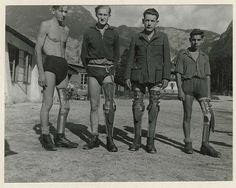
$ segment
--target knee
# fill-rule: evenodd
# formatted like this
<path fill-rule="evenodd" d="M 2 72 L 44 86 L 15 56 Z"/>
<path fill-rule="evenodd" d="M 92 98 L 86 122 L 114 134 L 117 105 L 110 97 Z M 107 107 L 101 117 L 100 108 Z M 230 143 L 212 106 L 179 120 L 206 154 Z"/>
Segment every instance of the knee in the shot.
<path fill-rule="evenodd" d="M 134 91 L 133 104 L 132 106 L 133 110 L 137 110 L 144 111 L 145 106 L 144 105 L 143 98 L 143 94 L 140 90 L 139 88 L 135 88 Z"/>
<path fill-rule="evenodd" d="M 114 102 L 112 101 L 114 100 L 109 101 L 111 100 L 107 101 L 106 100 L 103 106 L 104 113 L 107 114 L 112 111 L 112 112 L 116 111 L 116 106 Z"/>
<path fill-rule="evenodd" d="M 70 107 L 69 103 L 65 103 L 67 104 L 61 104 L 60 107 L 60 112 L 61 114 L 65 114 L 69 112 L 70 108 Z"/>
<path fill-rule="evenodd" d="M 160 100 L 160 91 L 158 90 L 150 90 L 150 97 L 149 104 L 147 108 L 147 110 L 150 110 L 154 108 L 158 111 L 160 111 L 160 104 L 159 106 Z"/>
<path fill-rule="evenodd" d="M 90 108 L 91 112 L 95 112 L 98 111 L 99 107 L 99 104 L 97 103 L 91 103 L 91 107 Z"/>
<path fill-rule="evenodd" d="M 211 118 L 211 114 L 212 113 L 208 112 L 203 115 L 204 117 L 203 118 L 204 122 L 207 122 L 205 123 L 210 122 Z"/>

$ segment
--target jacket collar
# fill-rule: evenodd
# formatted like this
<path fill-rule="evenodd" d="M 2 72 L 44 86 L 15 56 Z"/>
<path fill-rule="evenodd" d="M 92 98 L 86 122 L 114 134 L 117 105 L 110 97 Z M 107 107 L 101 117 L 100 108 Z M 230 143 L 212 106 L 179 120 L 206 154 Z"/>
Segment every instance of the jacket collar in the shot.
<path fill-rule="evenodd" d="M 185 54 L 191 57 L 191 55 L 189 49 L 189 48 L 185 50 L 184 53 Z M 204 56 L 206 55 L 200 48 L 199 51 L 199 55 Z"/>
<path fill-rule="evenodd" d="M 141 39 L 142 38 L 146 40 L 148 42 L 150 42 L 159 37 L 159 32 L 155 29 L 154 28 L 154 33 L 151 39 L 152 40 L 148 40 L 147 35 L 146 36 L 144 29 L 143 31 L 139 33 L 139 38 Z"/>
<path fill-rule="evenodd" d="M 108 29 L 113 30 L 114 30 L 114 27 L 113 27 L 108 24 L 106 24 L 105 28 L 106 26 L 105 30 L 110 30 Z M 94 25 L 90 27 L 94 29 L 95 29 L 99 31 L 98 26 L 97 28 L 97 24 Z"/>

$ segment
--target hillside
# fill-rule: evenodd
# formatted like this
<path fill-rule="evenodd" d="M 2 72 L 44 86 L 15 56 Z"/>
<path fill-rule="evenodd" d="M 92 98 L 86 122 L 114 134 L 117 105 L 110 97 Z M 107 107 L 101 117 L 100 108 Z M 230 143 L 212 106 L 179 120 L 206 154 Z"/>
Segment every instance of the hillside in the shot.
<path fill-rule="evenodd" d="M 39 29 L 40 23 L 45 20 L 49 19 L 53 16 L 50 11 L 50 6 L 6 6 L 6 24 L 27 37 L 33 41 L 36 41 L 37 34 Z M 67 49 L 66 53 L 67 59 L 70 63 L 78 63 L 80 59 L 79 58 L 80 51 L 81 47 L 82 36 L 85 30 L 91 25 L 95 24 L 96 20 L 92 17 L 91 13 L 82 6 L 70 6 L 69 9 L 68 16 L 66 20 L 66 25 L 70 28 L 69 39 L 67 45 Z"/>
<path fill-rule="evenodd" d="M 44 20 L 48 19 L 52 16 L 50 12 L 50 6 L 7 6 L 6 11 L 6 23 L 11 27 L 32 40 L 35 41 L 39 27 L 40 23 Z M 77 63 L 80 61 L 79 56 L 81 50 L 81 46 L 82 36 L 85 30 L 90 26 L 96 23 L 96 21 L 93 17 L 90 12 L 83 7 L 84 6 L 70 6 L 68 16 L 66 20 L 66 23 L 70 29 L 70 37 L 68 43 L 67 53 L 67 58 L 70 63 Z M 190 30 L 186 30 L 168 27 L 159 27 L 160 31 L 164 32 L 168 35 L 170 46 L 171 52 L 171 56 L 174 57 L 177 51 L 182 48 L 186 48 L 189 44 L 188 39 Z M 142 28 L 134 27 L 130 27 L 124 25 L 117 27 L 120 37 L 120 41 L 121 47 L 121 55 L 125 49 L 128 48 L 130 40 L 134 33 L 139 32 L 143 29 Z M 212 41 L 215 41 L 219 36 L 218 34 L 210 31 L 205 31 L 206 35 L 206 46 L 208 45 L 211 46 Z M 208 52 L 210 48 L 206 47 Z"/>
<path fill-rule="evenodd" d="M 232 95 L 232 72 L 233 68 L 232 64 L 233 40 L 232 22 L 231 22 L 228 27 L 226 31 L 221 35 L 219 40 L 215 42 L 209 54 L 212 76 L 212 90 L 218 93 L 222 93 L 222 92 L 227 95 Z"/>

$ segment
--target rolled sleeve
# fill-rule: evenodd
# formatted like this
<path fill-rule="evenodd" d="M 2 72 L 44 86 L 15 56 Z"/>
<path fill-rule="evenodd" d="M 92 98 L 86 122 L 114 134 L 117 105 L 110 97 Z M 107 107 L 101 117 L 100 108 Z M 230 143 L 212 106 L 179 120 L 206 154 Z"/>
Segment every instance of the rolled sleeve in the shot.
<path fill-rule="evenodd" d="M 208 56 L 205 64 L 205 74 L 206 76 L 210 76 L 211 74 L 210 65 Z"/>
<path fill-rule="evenodd" d="M 182 51 L 179 51 L 176 59 L 175 73 L 180 73 L 182 75 L 184 72 L 183 62 L 183 58 Z"/>

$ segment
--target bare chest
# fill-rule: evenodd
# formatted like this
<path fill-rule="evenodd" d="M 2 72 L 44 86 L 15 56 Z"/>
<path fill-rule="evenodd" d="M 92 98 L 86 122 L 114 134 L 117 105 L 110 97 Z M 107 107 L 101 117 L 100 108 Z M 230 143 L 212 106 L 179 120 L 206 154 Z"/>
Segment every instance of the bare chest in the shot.
<path fill-rule="evenodd" d="M 67 36 L 68 35 L 66 29 L 62 27 L 55 26 L 51 26 L 51 28 L 49 30 L 47 35 L 50 40 L 54 42 L 62 42 L 60 43 L 66 42 Z"/>
<path fill-rule="evenodd" d="M 199 52 L 190 52 L 191 57 L 196 61 L 197 61 L 199 54 Z"/>

